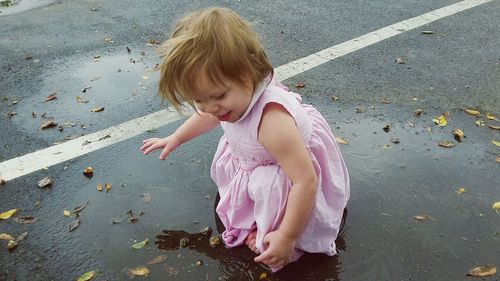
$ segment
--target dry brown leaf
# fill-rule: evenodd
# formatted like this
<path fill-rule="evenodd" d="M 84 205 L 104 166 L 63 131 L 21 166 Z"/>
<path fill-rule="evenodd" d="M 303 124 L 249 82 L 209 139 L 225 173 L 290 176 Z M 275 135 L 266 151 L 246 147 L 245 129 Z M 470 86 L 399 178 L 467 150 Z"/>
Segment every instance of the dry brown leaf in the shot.
<path fill-rule="evenodd" d="M 160 255 L 156 257 L 148 262 L 147 264 L 150 265 L 156 264 L 164 262 L 167 258 L 167 256 L 165 255 Z"/>
<path fill-rule="evenodd" d="M 73 211 L 73 213 L 78 213 L 84 209 L 89 202 L 90 201 L 86 201 L 86 202 L 82 204 L 75 207 Z"/>
<path fill-rule="evenodd" d="M 491 276 L 495 274 L 496 272 L 496 266 L 493 264 L 487 264 L 489 265 L 479 266 L 474 268 L 467 272 L 466 276 L 470 276 L 481 277 Z"/>
<path fill-rule="evenodd" d="M 83 173 L 86 177 L 90 177 L 89 178 L 93 176 L 93 167 L 89 166 L 90 167 L 86 167 L 83 171 Z"/>
<path fill-rule="evenodd" d="M 297 82 L 295 85 L 296 88 L 304 88 L 305 86 L 305 84 L 300 82 Z"/>
<path fill-rule="evenodd" d="M 333 96 L 331 97 L 333 101 L 335 101 L 339 100 L 339 97 L 335 96 Z"/>
<path fill-rule="evenodd" d="M 14 218 L 14 220 L 18 223 L 24 224 L 28 224 L 36 222 L 38 219 L 32 216 L 19 216 Z"/>
<path fill-rule="evenodd" d="M 56 99 L 57 99 L 57 92 L 54 92 L 52 93 L 46 97 L 45 102 L 50 101 Z"/>
<path fill-rule="evenodd" d="M 438 141 L 438 146 L 449 148 L 454 147 L 455 145 L 454 143 L 447 141 L 440 141 L 439 143 Z"/>
<path fill-rule="evenodd" d="M 101 112 L 104 111 L 104 107 L 98 107 L 96 108 L 95 108 L 91 110 L 89 111 L 91 112 L 95 112 L 93 113 L 97 112 Z"/>
<path fill-rule="evenodd" d="M 461 130 L 457 128 L 453 130 L 452 133 L 456 141 L 461 142 L 465 137 L 464 132 Z"/>
<path fill-rule="evenodd" d="M 500 130 L 500 126 L 490 125 L 487 126 L 490 128 L 496 130 Z"/>
<path fill-rule="evenodd" d="M 390 130 L 390 125 L 388 124 L 386 125 L 382 128 L 384 131 L 385 132 L 389 132 Z"/>
<path fill-rule="evenodd" d="M 17 247 L 18 243 L 16 241 L 12 240 L 10 240 L 7 245 L 7 249 L 10 251 L 11 251 Z"/>
<path fill-rule="evenodd" d="M 59 124 L 53 120 L 50 120 L 45 122 L 39 127 L 39 130 L 41 130 L 57 126 Z"/>
<path fill-rule="evenodd" d="M 486 119 L 492 120 L 496 120 L 496 117 L 491 113 L 487 113 L 486 117 L 488 118 Z"/>
<path fill-rule="evenodd" d="M 48 187 L 52 185 L 52 180 L 48 177 L 46 177 L 44 178 L 38 182 L 38 185 L 40 188 L 44 188 Z"/>
<path fill-rule="evenodd" d="M 75 220 L 74 222 L 73 220 L 73 222 L 69 224 L 69 232 L 73 231 L 75 229 L 79 226 L 80 218 L 78 213 L 76 213 Z"/>
<path fill-rule="evenodd" d="M 432 218 L 428 215 L 416 215 L 418 216 L 414 216 L 414 220 L 415 219 L 418 221 L 426 221 L 431 219 Z"/>
<path fill-rule="evenodd" d="M 423 110 L 419 108 L 415 110 L 414 115 L 416 117 L 420 117 L 420 116 L 423 111 Z"/>

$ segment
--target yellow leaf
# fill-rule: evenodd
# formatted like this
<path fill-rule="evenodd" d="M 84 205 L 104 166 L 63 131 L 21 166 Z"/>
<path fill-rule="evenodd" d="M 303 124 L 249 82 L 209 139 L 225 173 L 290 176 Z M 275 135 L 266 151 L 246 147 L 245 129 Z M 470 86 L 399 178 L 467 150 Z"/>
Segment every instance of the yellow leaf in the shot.
<path fill-rule="evenodd" d="M 102 184 L 97 184 L 96 188 L 98 192 L 99 191 L 103 191 L 103 187 Z"/>
<path fill-rule="evenodd" d="M 139 242 L 132 245 L 132 248 L 136 249 L 140 249 L 144 247 L 148 242 L 148 241 L 147 237 L 144 241 Z"/>
<path fill-rule="evenodd" d="M 491 276 L 495 274 L 496 272 L 496 266 L 492 264 L 487 264 L 489 265 L 479 266 L 474 268 L 470 270 L 467 274 L 467 276 L 483 277 L 487 276 Z"/>
<path fill-rule="evenodd" d="M 469 115 L 476 116 L 480 115 L 480 112 L 476 110 L 470 109 L 465 109 L 465 112 L 469 114 Z"/>
<path fill-rule="evenodd" d="M 465 188 L 464 187 L 460 187 L 456 192 L 461 195 L 461 194 L 465 193 Z"/>
<path fill-rule="evenodd" d="M 130 269 L 129 272 L 134 275 L 143 276 L 149 274 L 150 271 L 145 267 L 135 267 L 137 268 Z"/>
<path fill-rule="evenodd" d="M 64 210 L 63 212 L 64 216 L 69 217 L 71 214 L 71 212 L 67 210 Z"/>
<path fill-rule="evenodd" d="M 492 140 L 492 144 L 493 144 L 498 147 L 500 147 L 500 142 L 498 141 Z"/>
<path fill-rule="evenodd" d="M 94 277 L 95 273 L 95 271 L 92 271 L 88 272 L 84 274 L 77 279 L 77 281 L 86 281 L 90 280 Z"/>
<path fill-rule="evenodd" d="M 498 211 L 499 209 L 500 211 L 500 201 L 493 203 L 492 208 Z"/>
<path fill-rule="evenodd" d="M 440 116 L 433 119 L 433 122 L 437 124 L 439 127 L 443 127 L 446 126 L 447 122 L 445 115 L 444 114 Z"/>
<path fill-rule="evenodd" d="M 105 188 L 105 192 L 109 192 L 112 186 L 111 184 L 107 183 L 106 183 L 104 187 Z"/>
<path fill-rule="evenodd" d="M 492 120 L 496 120 L 496 117 L 490 113 L 487 113 L 486 117 L 488 118 L 486 119 Z"/>
<path fill-rule="evenodd" d="M 487 126 L 490 128 L 496 130 L 500 130 L 500 126 L 490 125 Z"/>
<path fill-rule="evenodd" d="M 11 217 L 13 215 L 19 210 L 17 209 L 11 209 L 11 210 L 1 213 L 0 214 L 0 219 L 7 219 Z"/>
<path fill-rule="evenodd" d="M 457 128 L 453 130 L 452 133 L 456 141 L 461 142 L 465 137 L 464 132 L 461 130 Z"/>
<path fill-rule="evenodd" d="M 480 120 L 478 120 L 474 123 L 478 126 L 484 126 L 484 122 Z"/>
<path fill-rule="evenodd" d="M 12 236 L 6 233 L 0 233 L 0 240 L 15 240 Z"/>
<path fill-rule="evenodd" d="M 335 139 L 337 143 L 347 145 L 348 143 L 346 140 L 340 137 L 336 137 Z"/>
<path fill-rule="evenodd" d="M 267 278 L 267 273 L 266 272 L 262 272 L 260 275 L 259 280 L 262 280 Z"/>

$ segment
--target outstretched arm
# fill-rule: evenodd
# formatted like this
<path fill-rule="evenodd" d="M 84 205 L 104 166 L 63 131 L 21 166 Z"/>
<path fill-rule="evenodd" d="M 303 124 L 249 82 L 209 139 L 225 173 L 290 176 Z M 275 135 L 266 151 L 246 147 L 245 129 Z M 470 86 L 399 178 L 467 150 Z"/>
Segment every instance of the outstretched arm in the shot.
<path fill-rule="evenodd" d="M 316 174 L 311 159 L 296 125 L 294 120 L 290 115 L 281 105 L 274 103 L 270 103 L 265 107 L 259 130 L 259 141 L 271 154 L 277 161 L 291 181 L 292 185 L 287 201 L 285 213 L 281 224 L 278 230 L 267 234 L 264 238 L 264 242 L 269 244 L 267 250 L 259 256 L 255 258 L 255 262 L 262 262 L 273 267 L 278 267 L 284 265 L 293 253 L 295 246 L 295 242 L 300 235 L 309 217 L 315 200 L 317 185 L 317 181 Z"/>
<path fill-rule="evenodd" d="M 195 113 L 182 124 L 175 132 L 175 133 L 165 138 L 152 138 L 143 140 L 143 144 L 140 149 L 145 155 L 152 151 L 163 148 L 163 149 L 159 157 L 160 160 L 164 160 L 170 152 L 176 149 L 180 145 L 216 127 L 220 122 L 217 118 L 206 113 L 201 112 Z"/>

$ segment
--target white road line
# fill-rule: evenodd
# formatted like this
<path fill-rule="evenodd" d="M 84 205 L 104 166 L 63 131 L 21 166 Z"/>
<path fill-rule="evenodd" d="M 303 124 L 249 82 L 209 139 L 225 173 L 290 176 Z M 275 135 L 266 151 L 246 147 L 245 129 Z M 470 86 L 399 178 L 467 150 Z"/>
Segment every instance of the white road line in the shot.
<path fill-rule="evenodd" d="M 73 140 L 15 158 L 0 163 L 0 178 L 8 181 L 47 167 L 52 166 L 133 137 L 153 129 L 159 128 L 182 118 L 178 113 L 168 109 L 150 114 Z M 286 64 L 275 69 L 275 74 L 278 79 L 284 80 L 345 55 L 407 31 L 460 12 L 495 0 L 466 0 L 394 24 L 355 38 Z"/>

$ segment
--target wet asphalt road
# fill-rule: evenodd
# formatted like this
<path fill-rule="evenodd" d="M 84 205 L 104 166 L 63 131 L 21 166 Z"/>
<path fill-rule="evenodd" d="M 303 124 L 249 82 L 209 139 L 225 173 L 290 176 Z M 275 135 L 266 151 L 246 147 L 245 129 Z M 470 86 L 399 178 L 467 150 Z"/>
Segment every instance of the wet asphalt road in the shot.
<path fill-rule="evenodd" d="M 306 83 L 304 88 L 295 90 L 323 113 L 336 134 L 350 143 L 341 147 L 350 171 L 352 191 L 340 255 L 335 258 L 309 256 L 278 274 L 267 276 L 270 280 L 467 280 L 465 273 L 474 266 L 493 263 L 500 266 L 500 217 L 490 206 L 500 198 L 499 148 L 492 144 L 492 140 L 500 141 L 499 131 L 473 124 L 477 119 L 496 126 L 499 122 L 485 118 L 486 111 L 500 118 L 500 50 L 499 21 L 500 1 L 493 1 L 370 46 L 283 81 L 293 88 L 296 82 Z M 58 1 L 53 4 L 9 15 L 0 13 L 0 146 L 0 162 L 51 146 L 69 136 L 86 135 L 165 108 L 155 96 L 157 73 L 149 71 L 158 63 L 151 41 L 165 39 L 172 18 L 190 9 L 215 5 L 233 8 L 254 24 L 274 65 L 278 66 L 383 27 L 456 2 L 452 1 L 318 1 L 312 4 L 306 1 L 200 1 L 195 3 L 178 1 Z M 153 156 L 143 156 L 138 149 L 143 138 L 170 134 L 180 123 L 175 122 L 155 130 L 80 157 L 13 180 L 0 187 L 0 212 L 18 207 L 18 216 L 34 216 L 39 220 L 31 224 L 20 224 L 11 219 L 0 221 L 0 232 L 16 236 L 28 230 L 28 235 L 12 253 L 6 250 L 7 241 L 0 241 L 0 280 L 74 280 L 85 272 L 96 270 L 100 273 L 92 280 L 128 280 L 127 269 L 143 265 L 158 255 L 168 256 L 163 263 L 149 266 L 148 280 L 257 280 L 265 269 L 251 262 L 252 255 L 244 249 L 219 253 L 199 249 L 159 250 L 153 242 L 166 228 L 195 233 L 207 226 L 216 227 L 213 210 L 216 189 L 209 176 L 209 167 L 221 130 L 216 130 L 181 147 L 164 162 Z M 63 211 L 89 201 L 80 215 L 81 225 L 71 233 L 67 228 L 73 218 L 63 217 Z M 437 141 L 454 141 L 450 132 L 455 128 L 463 129 L 467 139 L 450 149 L 437 146 Z M 55 128 L 38 132 L 44 113 L 61 124 L 68 123 L 62 132 Z M 440 129 L 431 119 L 449 111 L 448 125 Z M 131 209 L 138 219 L 135 224 L 126 220 L 112 225 L 112 219 L 123 217 Z M 48 189 L 37 188 L 37 181 L 49 175 L 55 183 Z M 139 251 L 131 249 L 132 244 L 148 238 L 151 242 Z M 473 106 L 483 113 L 481 117 L 470 116 L 462 110 Z M 107 193 L 96 191 L 96 184 L 112 183 L 112 189 Z M 88 166 L 94 167 L 96 173 L 90 180 L 81 171 Z M 432 218 L 422 223 L 413 219 L 417 215 L 427 215 Z M 58 92 L 58 99 L 48 102 L 43 101 L 52 92 Z M 104 112 L 90 114 L 89 109 L 105 106 Z M 418 107 L 424 111 L 420 117 L 413 116 Z M 405 65 L 394 62 L 397 57 L 404 58 Z M 76 103 L 77 95 L 89 103 Z M 147 204 L 143 198 L 146 193 L 152 197 Z M 461 186 L 467 190 L 461 195 L 456 192 Z M 422 30 L 431 30 L 436 34 L 424 35 Z M 389 133 L 381 128 L 390 125 Z M 486 280 L 499 280 L 497 275 Z M 398 145 L 390 141 L 399 138 Z"/>

